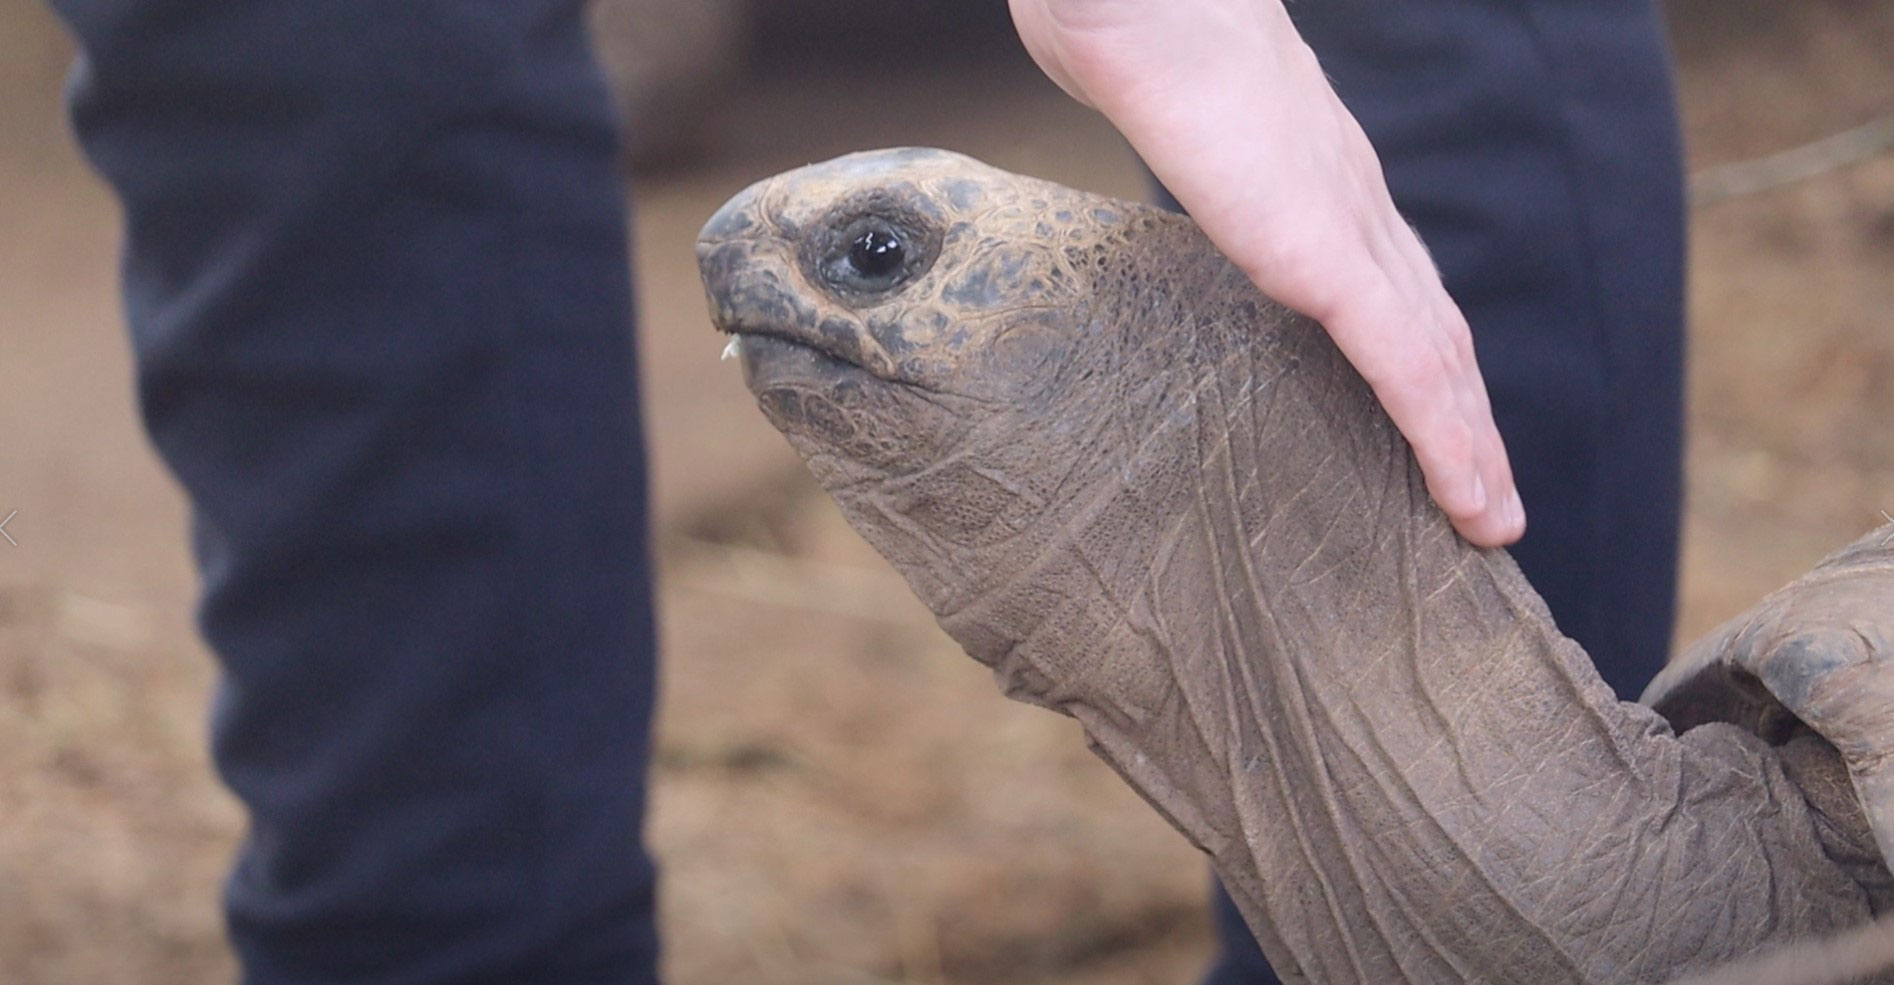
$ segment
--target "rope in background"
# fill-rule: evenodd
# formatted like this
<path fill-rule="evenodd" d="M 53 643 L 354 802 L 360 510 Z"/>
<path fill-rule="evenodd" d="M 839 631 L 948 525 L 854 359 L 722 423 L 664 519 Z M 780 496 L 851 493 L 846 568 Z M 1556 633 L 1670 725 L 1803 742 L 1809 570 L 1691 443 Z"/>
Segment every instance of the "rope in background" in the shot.
<path fill-rule="evenodd" d="M 1717 165 L 1695 173 L 1689 178 L 1689 199 L 1692 207 L 1703 207 L 1732 198 L 1748 196 L 1816 177 L 1871 159 L 1894 150 L 1894 113 L 1870 121 L 1860 126 L 1766 156 Z"/>

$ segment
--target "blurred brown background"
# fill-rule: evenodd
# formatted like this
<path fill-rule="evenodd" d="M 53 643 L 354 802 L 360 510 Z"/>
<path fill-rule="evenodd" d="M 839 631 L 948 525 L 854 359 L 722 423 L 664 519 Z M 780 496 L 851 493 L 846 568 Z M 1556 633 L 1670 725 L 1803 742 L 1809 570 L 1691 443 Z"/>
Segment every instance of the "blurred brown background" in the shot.
<path fill-rule="evenodd" d="M 1202 867 L 1187 847 L 1086 753 L 1064 719 L 1004 702 L 817 493 L 751 403 L 706 322 L 689 246 L 700 223 L 730 192 L 767 173 L 853 149 L 907 143 L 942 145 L 1080 187 L 1132 197 L 1145 191 L 1135 164 L 1111 130 L 1038 77 L 1006 32 L 1003 4 L 845 0 L 620 0 L 599 16 L 644 133 L 635 234 L 664 591 L 665 685 L 650 839 L 665 868 L 664 915 L 673 985 L 1170 984 L 1192 982 L 1207 953 Z M 0 981 L 14 985 L 177 985 L 229 979 L 215 899 L 222 866 L 242 820 L 205 765 L 203 717 L 213 667 L 192 633 L 182 502 L 136 430 L 114 280 L 116 209 L 65 136 L 57 95 L 71 50 L 48 13 L 28 0 L 0 0 L 0 515 L 19 510 L 0 549 Z M 1884 152 L 1779 188 L 1705 202 L 1694 213 L 1690 476 L 1681 637 L 1693 637 L 1894 510 L 1894 156 Z M 1894 114 L 1894 0 L 1672 0 L 1692 168 L 1756 158 Z M 657 45 L 626 45 L 612 26 L 664 9 Z"/>

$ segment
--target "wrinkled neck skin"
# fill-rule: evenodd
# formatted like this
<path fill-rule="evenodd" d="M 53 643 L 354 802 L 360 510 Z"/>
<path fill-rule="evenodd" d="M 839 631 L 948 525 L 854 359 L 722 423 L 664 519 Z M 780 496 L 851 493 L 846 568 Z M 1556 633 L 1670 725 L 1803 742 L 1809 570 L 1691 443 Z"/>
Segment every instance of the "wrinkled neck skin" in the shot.
<path fill-rule="evenodd" d="M 1012 554 L 985 554 L 966 578 L 906 570 L 949 633 L 995 671 L 1006 693 L 1077 717 L 1097 752 L 1210 857 L 1285 982 L 1658 982 L 1787 939 L 1859 923 L 1871 909 L 1862 888 L 1843 874 L 1791 761 L 1738 730 L 1711 725 L 1679 741 L 1652 711 L 1617 701 L 1503 552 L 1473 550 L 1434 507 L 1399 435 L 1318 327 L 1267 302 L 1199 241 L 1157 251 L 1181 269 L 1141 271 L 1145 279 L 1198 285 L 1124 313 L 1098 312 L 1097 395 L 1061 409 L 1091 421 L 1065 436 L 1096 469 L 1073 477 Z M 1158 339 L 1109 325 L 1181 326 Z M 1838 766 L 1817 752 L 1807 768 L 1827 778 Z"/>

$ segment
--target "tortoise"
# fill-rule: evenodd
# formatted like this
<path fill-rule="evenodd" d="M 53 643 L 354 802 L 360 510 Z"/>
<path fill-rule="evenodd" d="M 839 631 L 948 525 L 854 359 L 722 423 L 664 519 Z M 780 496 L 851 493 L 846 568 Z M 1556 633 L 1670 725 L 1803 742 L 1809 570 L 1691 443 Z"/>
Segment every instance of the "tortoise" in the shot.
<path fill-rule="evenodd" d="M 1403 439 L 1319 326 L 1264 297 L 1185 217 L 1008 173 L 946 151 L 908 148 L 851 155 L 757 182 L 711 217 L 696 247 L 715 325 L 732 336 L 749 389 L 856 529 L 888 559 L 967 653 L 991 668 L 1006 695 L 1076 717 L 1092 749 L 1209 858 L 1285 982 L 1660 983 L 1796 942 L 1868 926 L 1894 903 L 1894 526 L 1874 530 L 1700 643 L 1658 677 L 1640 703 L 1619 702 L 1504 552 L 1468 546 L 1433 504 Z M 1894 924 L 1863 931 L 1855 949 L 1884 948 Z"/>

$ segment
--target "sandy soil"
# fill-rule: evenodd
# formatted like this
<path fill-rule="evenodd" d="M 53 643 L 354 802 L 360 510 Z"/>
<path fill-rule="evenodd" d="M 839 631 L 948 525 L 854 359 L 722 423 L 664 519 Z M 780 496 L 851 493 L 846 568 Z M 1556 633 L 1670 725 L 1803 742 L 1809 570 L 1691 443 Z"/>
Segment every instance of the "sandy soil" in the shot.
<path fill-rule="evenodd" d="M 998 699 L 983 671 L 953 650 L 888 569 L 850 533 L 753 409 L 705 322 L 688 246 L 708 211 L 749 179 L 845 150 L 900 143 L 941 144 L 1084 188 L 1138 196 L 1141 179 L 1115 135 L 1002 52 L 975 65 L 909 65 L 902 85 L 873 87 L 786 67 L 730 106 L 713 163 L 641 185 L 636 235 L 663 569 L 666 673 L 650 839 L 666 868 L 664 911 L 672 982 L 1155 985 L 1190 981 L 1207 954 L 1201 867 L 1188 848 L 1083 750 L 1069 722 Z M 242 816 L 210 776 L 201 746 L 212 664 L 191 631 L 182 503 L 135 428 L 114 288 L 115 210 L 61 135 L 55 93 L 66 50 L 35 5 L 0 10 L 0 512 L 20 511 L 0 549 L 0 982 L 179 985 L 229 978 L 214 894 Z M 1695 636 L 1894 508 L 1894 160 L 1883 158 L 1777 191 L 1705 207 L 1695 214 L 1691 454 L 1682 636 Z M 1696 166 L 1763 153 L 1894 111 L 1894 3 L 1851 0 L 1778 7 L 1697 0 L 1676 6 L 1689 137 Z"/>

